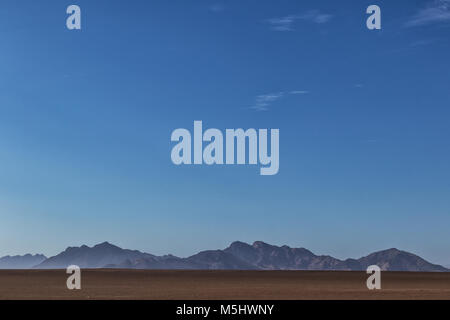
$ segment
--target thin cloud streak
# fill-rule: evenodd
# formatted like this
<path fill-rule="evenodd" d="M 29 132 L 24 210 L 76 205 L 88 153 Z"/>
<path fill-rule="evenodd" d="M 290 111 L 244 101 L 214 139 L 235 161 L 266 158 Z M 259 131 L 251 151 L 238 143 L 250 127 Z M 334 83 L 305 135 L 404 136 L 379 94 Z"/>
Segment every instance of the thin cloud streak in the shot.
<path fill-rule="evenodd" d="M 210 6 L 209 7 L 209 11 L 213 12 L 214 13 L 219 13 L 224 11 L 225 9 L 224 5 L 219 3 L 215 3 L 217 4 L 214 4 Z"/>
<path fill-rule="evenodd" d="M 269 19 L 268 21 L 271 25 L 272 29 L 276 31 L 293 31 L 292 25 L 296 19 L 294 16 L 285 16 L 287 17 Z"/>
<path fill-rule="evenodd" d="M 307 94 L 309 93 L 309 91 L 303 90 L 293 90 L 295 91 L 286 92 L 282 92 L 266 94 L 257 96 L 255 100 L 256 100 L 254 105 L 249 108 L 252 109 L 256 111 L 268 111 L 270 106 L 275 102 L 283 98 L 288 95 L 292 95 Z"/>
<path fill-rule="evenodd" d="M 295 94 L 293 95 L 300 94 L 307 94 L 310 92 L 308 91 L 302 90 L 299 90 L 295 91 L 291 91 L 290 94 Z"/>
<path fill-rule="evenodd" d="M 279 93 L 275 93 L 260 95 L 256 97 L 256 103 L 250 108 L 259 111 L 267 111 L 270 105 L 284 96 L 284 95 L 283 91 Z"/>
<path fill-rule="evenodd" d="M 279 31 L 294 31 L 293 25 L 297 20 L 301 20 L 313 23 L 319 24 L 323 24 L 328 22 L 332 17 L 332 15 L 323 13 L 317 10 L 311 10 L 301 15 L 288 15 L 288 16 L 269 19 L 267 21 L 271 26 L 272 30 Z"/>
<path fill-rule="evenodd" d="M 422 9 L 405 24 L 406 27 L 414 27 L 426 25 L 430 24 L 446 22 L 450 22 L 450 0 L 434 0 L 431 4 L 426 7 Z"/>

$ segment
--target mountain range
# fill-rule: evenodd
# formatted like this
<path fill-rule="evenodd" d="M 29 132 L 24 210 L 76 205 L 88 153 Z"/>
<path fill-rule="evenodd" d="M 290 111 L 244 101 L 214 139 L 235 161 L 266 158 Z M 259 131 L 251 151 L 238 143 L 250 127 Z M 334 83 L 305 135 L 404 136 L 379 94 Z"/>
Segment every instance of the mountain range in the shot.
<path fill-rule="evenodd" d="M 431 263 L 414 254 L 396 249 L 390 249 L 373 253 L 362 258 L 341 260 L 330 256 L 322 255 L 317 255 L 304 248 L 293 248 L 286 246 L 275 246 L 259 241 L 255 242 L 251 245 L 243 242 L 236 241 L 223 250 L 211 250 L 203 251 L 186 258 L 182 258 L 171 255 L 157 256 L 135 250 L 123 249 L 107 242 L 90 247 L 84 245 L 80 247 L 69 247 L 58 255 L 48 258 L 42 255 L 30 255 L 0 258 L 0 269 L 64 269 L 71 265 L 77 265 L 81 268 L 157 269 L 236 270 L 337 270 L 360 271 L 366 270 L 369 265 L 378 265 L 383 271 L 410 271 L 433 272 L 446 272 L 450 271 L 442 266 Z"/>
<path fill-rule="evenodd" d="M 35 255 L 28 254 L 21 256 L 7 256 L 0 258 L 0 269 L 30 269 L 46 260 L 47 259 L 44 255 L 38 254 Z"/>

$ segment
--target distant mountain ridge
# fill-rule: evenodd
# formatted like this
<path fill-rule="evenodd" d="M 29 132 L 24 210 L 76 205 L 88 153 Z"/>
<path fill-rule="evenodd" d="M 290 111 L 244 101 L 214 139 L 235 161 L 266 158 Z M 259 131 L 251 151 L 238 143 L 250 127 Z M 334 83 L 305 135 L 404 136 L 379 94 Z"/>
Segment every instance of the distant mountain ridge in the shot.
<path fill-rule="evenodd" d="M 47 259 L 47 257 L 41 254 L 31 255 L 30 253 L 25 255 L 7 256 L 0 258 L 0 269 L 30 269 L 35 266 L 41 263 Z"/>
<path fill-rule="evenodd" d="M 56 256 L 45 259 L 25 268 L 48 269 L 64 269 L 70 265 L 77 265 L 82 268 L 170 269 L 223 270 L 336 270 L 359 271 L 366 270 L 369 265 L 378 265 L 382 270 L 393 271 L 446 272 L 450 271 L 442 266 L 431 263 L 414 254 L 396 249 L 390 249 L 373 253 L 362 258 L 341 260 L 327 255 L 317 255 L 304 248 L 292 248 L 288 246 L 275 246 L 257 240 L 252 245 L 242 242 L 236 241 L 223 250 L 211 250 L 203 251 L 186 258 L 182 258 L 171 255 L 157 256 L 135 250 L 123 249 L 107 242 L 90 247 L 84 245 L 80 247 L 70 247 Z"/>
<path fill-rule="evenodd" d="M 338 270 L 359 271 L 366 270 L 369 265 L 378 265 L 383 271 L 412 271 L 435 272 L 445 272 L 449 270 L 439 265 L 432 264 L 418 256 L 407 252 L 396 249 L 390 249 L 373 253 L 359 259 L 352 259 L 340 260 L 330 256 L 317 256 L 310 251 L 304 248 L 291 248 L 287 246 L 278 247 L 262 242 L 258 241 L 251 245 L 241 242 L 234 242 L 229 247 L 224 250 L 263 270 Z"/>
<path fill-rule="evenodd" d="M 67 268 L 68 265 L 76 265 L 82 268 L 102 268 L 108 265 L 113 265 L 122 263 L 127 260 L 133 261 L 138 259 L 147 258 L 154 258 L 155 256 L 135 250 L 123 249 L 106 242 L 90 247 L 84 245 L 80 247 L 69 247 L 61 253 L 53 257 L 50 257 L 35 267 L 42 269 L 52 269 Z"/>

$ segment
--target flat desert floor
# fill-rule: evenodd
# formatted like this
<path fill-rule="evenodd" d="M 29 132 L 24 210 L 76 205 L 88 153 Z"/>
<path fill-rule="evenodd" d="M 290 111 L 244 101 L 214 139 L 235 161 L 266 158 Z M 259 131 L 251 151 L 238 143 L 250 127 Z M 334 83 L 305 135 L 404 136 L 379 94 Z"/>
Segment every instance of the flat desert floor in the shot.
<path fill-rule="evenodd" d="M 367 274 L 363 272 L 299 271 L 167 271 L 145 270 L 111 270 L 82 270 L 81 279 L 82 289 L 70 291 L 66 286 L 67 275 L 64 270 L 0 270 L 0 299 L 78 299 L 132 299 L 171 300 L 281 300 L 353 299 L 450 299 L 450 273 L 382 272 L 382 290 L 369 291 L 366 286 Z"/>

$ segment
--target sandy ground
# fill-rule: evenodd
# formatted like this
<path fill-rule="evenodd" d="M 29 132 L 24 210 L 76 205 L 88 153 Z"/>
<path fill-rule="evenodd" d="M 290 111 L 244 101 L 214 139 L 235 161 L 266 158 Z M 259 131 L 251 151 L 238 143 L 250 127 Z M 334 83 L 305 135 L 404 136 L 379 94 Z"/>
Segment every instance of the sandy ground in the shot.
<path fill-rule="evenodd" d="M 367 274 L 363 272 L 259 271 L 164 271 L 142 270 L 82 270 L 82 289 L 70 291 L 66 287 L 67 275 L 64 270 L 0 270 L 0 299 L 105 299 L 198 300 L 239 300 L 244 299 L 255 300 L 344 299 L 443 299 L 450 300 L 450 273 L 433 273 L 387 272 L 382 273 L 382 290 L 369 291 L 366 286 Z"/>

